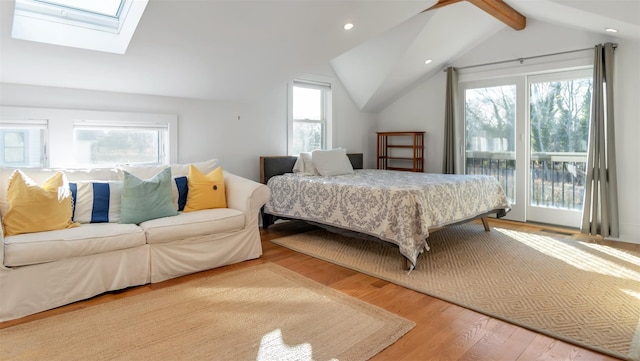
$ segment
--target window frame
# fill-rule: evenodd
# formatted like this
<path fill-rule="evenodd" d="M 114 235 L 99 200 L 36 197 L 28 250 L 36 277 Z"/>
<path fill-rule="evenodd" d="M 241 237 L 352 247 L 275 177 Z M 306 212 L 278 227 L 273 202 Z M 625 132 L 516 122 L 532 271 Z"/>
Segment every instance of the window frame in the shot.
<path fill-rule="evenodd" d="M 328 149 L 332 147 L 333 132 L 332 115 L 332 86 L 330 82 L 314 80 L 298 79 L 294 79 L 288 83 L 288 89 L 287 144 L 287 154 L 293 156 L 298 154 L 293 154 L 294 142 L 294 136 L 293 127 L 294 123 L 308 123 L 321 124 L 322 128 L 321 141 L 321 149 Z M 321 113 L 320 120 L 296 119 L 293 116 L 293 87 L 297 87 L 321 90 Z"/>
<path fill-rule="evenodd" d="M 74 144 L 74 126 L 79 123 L 88 124 L 97 124 L 126 127 L 127 126 L 166 127 L 167 131 L 166 142 L 166 147 L 162 164 L 172 164 L 178 162 L 178 118 L 176 114 L 135 113 L 67 109 L 0 106 L 0 122 L 6 123 L 10 121 L 18 124 L 22 123 L 27 124 L 35 119 L 46 122 L 48 125 L 45 142 L 47 145 L 46 154 L 48 161 L 43 167 L 62 168 L 70 168 L 87 167 L 86 165 L 82 166 L 75 163 L 74 146 L 68 146 Z M 95 168 L 103 168 L 109 165 L 96 165 Z"/>

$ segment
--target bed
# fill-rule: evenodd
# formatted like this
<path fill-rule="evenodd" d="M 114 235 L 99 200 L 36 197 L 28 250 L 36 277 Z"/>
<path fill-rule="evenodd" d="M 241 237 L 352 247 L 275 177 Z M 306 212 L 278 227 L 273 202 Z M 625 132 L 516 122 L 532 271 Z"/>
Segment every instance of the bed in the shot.
<path fill-rule="evenodd" d="M 344 230 L 395 244 L 407 261 L 408 270 L 414 269 L 419 253 L 429 249 L 427 239 L 430 233 L 440 228 L 481 218 L 485 229 L 490 231 L 485 217 L 493 214 L 502 218 L 511 208 L 502 187 L 492 175 L 448 175 L 372 169 L 363 169 L 362 153 L 346 154 L 345 161 L 352 169 L 341 174 L 329 175 L 309 174 L 300 171 L 298 156 L 260 157 L 260 181 L 270 187 L 272 196 L 262 209 L 263 228 L 267 228 L 278 218 L 303 220 L 331 229 Z M 294 173 L 295 166 L 298 172 Z"/>

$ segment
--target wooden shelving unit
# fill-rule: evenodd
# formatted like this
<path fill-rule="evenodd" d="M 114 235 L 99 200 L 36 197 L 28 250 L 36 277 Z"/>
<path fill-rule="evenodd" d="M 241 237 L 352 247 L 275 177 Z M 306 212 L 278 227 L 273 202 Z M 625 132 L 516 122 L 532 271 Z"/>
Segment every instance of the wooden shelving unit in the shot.
<path fill-rule="evenodd" d="M 377 168 L 382 169 L 408 171 L 419 172 L 424 172 L 424 136 L 425 132 L 415 132 L 377 132 Z"/>

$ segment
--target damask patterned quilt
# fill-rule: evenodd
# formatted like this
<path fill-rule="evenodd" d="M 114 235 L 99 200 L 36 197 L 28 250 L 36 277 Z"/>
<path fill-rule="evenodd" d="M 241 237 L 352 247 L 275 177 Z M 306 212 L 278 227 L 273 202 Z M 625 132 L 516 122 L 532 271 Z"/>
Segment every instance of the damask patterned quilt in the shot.
<path fill-rule="evenodd" d="M 509 211 L 510 206 L 502 187 L 493 176 L 475 175 L 450 175 L 407 172 L 371 169 L 357 169 L 354 173 L 334 176 L 302 176 L 290 173 L 270 178 L 267 184 L 273 193 L 265 208 L 265 212 L 277 216 L 305 220 L 371 235 L 399 246 L 400 253 L 415 265 L 418 255 L 428 247 L 427 240 L 429 230 L 470 219 L 494 210 Z"/>

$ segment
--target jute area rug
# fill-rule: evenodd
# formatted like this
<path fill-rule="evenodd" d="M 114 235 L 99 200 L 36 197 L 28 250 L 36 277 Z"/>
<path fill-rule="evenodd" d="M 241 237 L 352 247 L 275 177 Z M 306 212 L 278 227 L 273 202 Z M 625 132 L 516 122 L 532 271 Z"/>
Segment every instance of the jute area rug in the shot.
<path fill-rule="evenodd" d="M 0 358 L 7 360 L 334 360 L 365 360 L 375 355 L 410 330 L 415 324 L 379 308 L 346 295 L 274 264 L 263 264 L 200 279 L 72 312 L 0 330 Z"/>
<path fill-rule="evenodd" d="M 569 342 L 623 359 L 640 360 L 640 254 L 590 243 L 541 234 L 534 234 L 493 227 L 489 233 L 477 224 L 466 224 L 440 230 L 431 234 L 428 240 L 431 250 L 421 255 L 415 270 L 408 274 L 397 248 L 389 243 L 361 240 L 318 230 L 277 239 L 272 242 L 302 253 L 362 272 L 532 330 Z"/>

